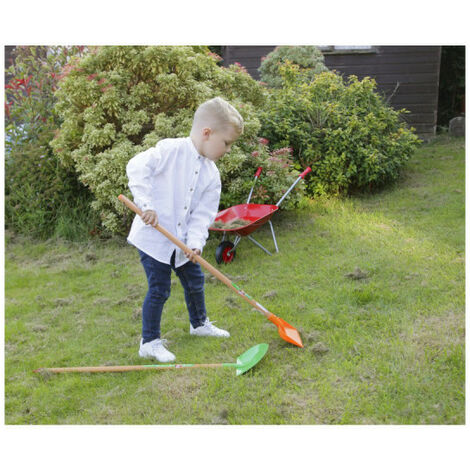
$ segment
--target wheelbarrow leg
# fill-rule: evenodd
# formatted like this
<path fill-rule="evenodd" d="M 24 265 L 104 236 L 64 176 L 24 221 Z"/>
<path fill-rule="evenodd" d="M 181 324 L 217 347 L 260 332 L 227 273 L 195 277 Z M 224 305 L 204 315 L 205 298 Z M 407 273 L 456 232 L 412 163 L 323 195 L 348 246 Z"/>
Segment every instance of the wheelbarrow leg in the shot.
<path fill-rule="evenodd" d="M 276 253 L 279 253 L 279 251 L 275 235 L 273 227 L 271 220 L 267 221 L 269 222 L 270 227 L 273 238 L 274 243 L 276 251 Z"/>
<path fill-rule="evenodd" d="M 238 234 L 235 238 L 234 242 L 234 246 L 233 247 L 228 253 L 229 255 L 234 249 L 235 251 L 235 249 L 241 240 L 241 236 L 238 236 Z M 225 231 L 224 234 L 225 236 Z"/>
<path fill-rule="evenodd" d="M 269 255 L 272 256 L 272 253 L 270 252 L 258 242 L 252 237 L 249 235 L 247 235 L 247 238 L 260 248 Z"/>

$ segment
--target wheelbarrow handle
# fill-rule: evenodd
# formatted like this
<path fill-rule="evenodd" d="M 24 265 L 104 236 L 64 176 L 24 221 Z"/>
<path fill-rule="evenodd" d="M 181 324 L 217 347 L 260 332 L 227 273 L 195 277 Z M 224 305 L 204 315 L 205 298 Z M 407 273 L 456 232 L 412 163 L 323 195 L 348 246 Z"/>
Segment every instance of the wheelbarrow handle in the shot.
<path fill-rule="evenodd" d="M 278 206 L 279 207 L 282 202 L 294 188 L 298 183 L 299 181 L 305 177 L 308 173 L 312 171 L 310 167 L 307 167 L 299 176 L 291 186 L 284 194 L 278 202 L 277 202 L 276 206 Z"/>
<path fill-rule="evenodd" d="M 258 167 L 257 172 L 256 170 L 254 182 L 250 191 L 246 204 L 247 204 L 250 202 L 253 192 L 255 186 L 258 178 L 260 175 L 262 171 L 262 167 Z"/>
<path fill-rule="evenodd" d="M 312 171 L 311 167 L 308 167 L 298 176 L 303 179 L 308 173 Z"/>

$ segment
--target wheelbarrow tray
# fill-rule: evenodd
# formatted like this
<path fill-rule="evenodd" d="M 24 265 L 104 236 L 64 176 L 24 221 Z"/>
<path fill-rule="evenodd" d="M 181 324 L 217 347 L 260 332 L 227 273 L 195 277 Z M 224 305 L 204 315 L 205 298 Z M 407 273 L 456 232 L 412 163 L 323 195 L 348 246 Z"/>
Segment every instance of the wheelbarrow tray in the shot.
<path fill-rule="evenodd" d="M 229 224 L 238 219 L 242 219 L 251 222 L 243 227 L 241 227 L 230 229 L 210 227 L 210 230 L 222 232 L 231 232 L 241 236 L 247 236 L 256 230 L 267 222 L 279 208 L 277 205 L 253 204 L 243 204 L 230 207 L 218 213 L 214 222 L 220 222 L 225 224 Z"/>

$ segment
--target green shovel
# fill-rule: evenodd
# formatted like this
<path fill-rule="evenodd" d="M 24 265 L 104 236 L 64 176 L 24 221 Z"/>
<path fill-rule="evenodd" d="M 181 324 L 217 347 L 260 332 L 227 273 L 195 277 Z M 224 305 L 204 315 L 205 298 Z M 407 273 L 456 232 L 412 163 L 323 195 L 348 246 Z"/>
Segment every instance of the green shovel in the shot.
<path fill-rule="evenodd" d="M 236 363 L 199 364 L 157 364 L 141 365 L 119 366 L 76 367 L 54 368 L 42 368 L 34 370 L 35 373 L 57 373 L 78 372 L 85 373 L 108 372 L 121 372 L 149 370 L 163 370 L 187 368 L 205 368 L 228 367 L 235 368 L 237 376 L 244 373 L 256 365 L 264 356 L 268 349 L 268 344 L 264 343 L 255 346 L 246 351 L 236 359 Z"/>

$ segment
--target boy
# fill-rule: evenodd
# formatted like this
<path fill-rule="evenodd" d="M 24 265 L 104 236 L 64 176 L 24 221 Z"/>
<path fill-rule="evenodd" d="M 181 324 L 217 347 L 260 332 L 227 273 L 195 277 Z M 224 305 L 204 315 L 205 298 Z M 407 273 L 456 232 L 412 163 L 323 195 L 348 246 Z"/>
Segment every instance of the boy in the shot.
<path fill-rule="evenodd" d="M 171 270 L 175 271 L 183 287 L 190 320 L 190 335 L 228 337 L 230 333 L 214 326 L 207 318 L 204 297 L 204 277 L 200 265 L 195 262 L 195 254 L 200 255 L 208 237 L 208 228 L 213 223 L 218 209 L 221 187 L 219 172 L 215 164 L 225 153 L 230 151 L 232 143 L 243 133 L 243 119 L 235 108 L 221 98 L 214 98 L 200 105 L 195 114 L 190 136 L 185 138 L 167 139 L 158 142 L 156 146 L 138 154 L 129 161 L 127 167 L 130 188 L 135 202 L 143 212 L 142 218 L 135 216 L 127 241 L 137 248 L 148 280 L 148 291 L 143 304 L 142 315 L 142 336 L 139 352 L 140 357 L 153 358 L 161 362 L 175 361 L 175 356 L 166 349 L 160 337 L 160 323 L 163 307 L 170 294 Z M 189 255 L 185 254 L 152 226 L 159 223 L 193 250 Z"/>

